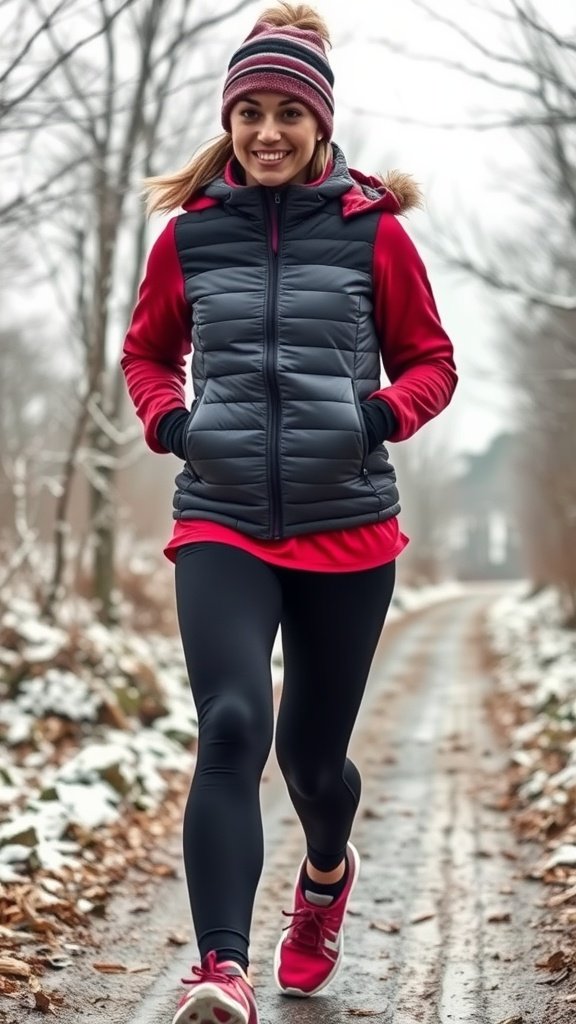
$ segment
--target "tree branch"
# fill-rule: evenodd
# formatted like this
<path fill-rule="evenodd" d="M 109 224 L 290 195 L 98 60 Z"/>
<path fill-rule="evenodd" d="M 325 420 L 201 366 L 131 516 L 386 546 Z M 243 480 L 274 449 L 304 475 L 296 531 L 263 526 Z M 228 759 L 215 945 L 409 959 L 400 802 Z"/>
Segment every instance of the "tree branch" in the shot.
<path fill-rule="evenodd" d="M 103 28 L 99 27 L 98 29 L 79 40 L 66 50 L 41 73 L 34 81 L 21 92 L 8 101 L 3 101 L 0 105 L 0 119 L 4 118 L 12 110 L 20 105 L 34 93 L 54 72 L 58 68 L 72 56 L 89 43 L 96 39 L 102 34 Z M 110 16 L 110 22 L 114 21 L 121 13 L 132 5 L 137 0 L 122 0 L 119 7 Z"/>
<path fill-rule="evenodd" d="M 516 0 L 510 0 L 512 6 L 520 20 L 540 34 L 546 37 L 559 48 L 576 52 L 576 42 L 564 37 L 560 36 L 556 33 L 547 25 L 536 19 L 535 13 L 530 13 Z"/>
<path fill-rule="evenodd" d="M 0 86 L 4 83 L 15 69 L 25 58 L 36 40 L 46 31 L 50 29 L 57 14 L 70 3 L 70 0 L 61 0 L 49 14 L 45 16 L 43 21 L 32 34 L 21 49 L 7 66 L 4 71 L 0 74 Z"/>

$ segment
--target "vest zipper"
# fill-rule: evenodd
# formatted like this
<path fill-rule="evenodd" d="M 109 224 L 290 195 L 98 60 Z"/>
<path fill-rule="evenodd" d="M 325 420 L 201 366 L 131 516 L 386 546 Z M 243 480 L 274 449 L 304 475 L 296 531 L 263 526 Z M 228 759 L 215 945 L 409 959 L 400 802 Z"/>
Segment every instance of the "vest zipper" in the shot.
<path fill-rule="evenodd" d="M 277 358 L 278 344 L 277 305 L 280 252 L 280 218 L 283 210 L 281 193 L 275 192 L 273 197 L 267 188 L 264 195 L 268 232 L 268 259 L 269 275 L 266 310 L 265 355 L 264 367 L 266 384 L 269 397 L 269 422 L 268 457 L 270 488 L 270 510 L 272 539 L 281 539 L 283 532 L 279 443 L 280 409 L 280 394 L 277 377 Z"/>

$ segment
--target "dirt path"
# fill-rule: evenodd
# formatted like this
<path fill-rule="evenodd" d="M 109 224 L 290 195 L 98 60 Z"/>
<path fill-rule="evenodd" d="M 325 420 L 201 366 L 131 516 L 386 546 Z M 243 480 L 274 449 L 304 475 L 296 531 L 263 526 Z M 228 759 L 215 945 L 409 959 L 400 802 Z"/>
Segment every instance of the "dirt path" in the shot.
<path fill-rule="evenodd" d="M 502 788 L 505 759 L 487 722 L 484 701 L 491 684 L 482 672 L 478 644 L 479 617 L 489 598 L 481 593 L 416 614 L 385 629 L 352 751 L 364 777 L 363 797 L 353 836 L 364 862 L 346 929 L 346 953 L 344 969 L 326 993 L 307 1001 L 283 999 L 273 989 L 271 958 L 303 848 L 300 831 L 273 763 L 269 765 L 262 795 L 266 832 L 266 865 L 254 916 L 252 958 L 262 1024 L 343 1024 L 359 1017 L 391 1024 L 569 1024 L 575 1007 L 564 1000 L 575 987 L 570 978 L 557 988 L 546 985 L 534 962 L 550 949 L 550 938 L 540 930 L 540 884 L 525 879 L 524 866 L 532 860 L 533 850 L 515 842 L 505 814 L 495 809 Z M 67 1007 L 58 1014 L 63 1024 L 80 1021 L 115 1024 L 170 1024 L 180 977 L 195 958 L 194 944 L 178 947 L 167 942 L 169 933 L 189 931 L 189 916 L 182 877 L 177 878 L 141 895 L 139 911 L 132 890 L 114 900 L 100 930 L 103 946 L 96 957 L 152 966 L 143 974 L 94 976 L 90 951 L 59 988 L 67 991 Z M 0 1008 L 0 1020 L 10 1024 L 38 1018 L 8 1006 Z M 179 839 L 175 839 L 170 855 L 179 866 Z"/>

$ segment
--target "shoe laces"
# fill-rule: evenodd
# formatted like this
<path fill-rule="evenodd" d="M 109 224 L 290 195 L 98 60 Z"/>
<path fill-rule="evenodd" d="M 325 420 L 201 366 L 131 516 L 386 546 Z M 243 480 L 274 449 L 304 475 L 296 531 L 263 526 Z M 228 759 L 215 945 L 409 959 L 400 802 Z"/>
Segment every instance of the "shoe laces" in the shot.
<path fill-rule="evenodd" d="M 338 921 L 334 915 L 330 915 L 327 908 L 302 907 L 294 911 L 282 911 L 283 915 L 294 919 L 282 931 L 292 929 L 288 941 L 308 948 L 319 949 L 323 945 L 325 940 L 334 940 L 338 932 Z"/>
<path fill-rule="evenodd" d="M 218 967 L 217 959 L 217 955 L 215 951 L 210 951 L 200 966 L 195 965 L 191 967 L 191 972 L 194 977 L 181 979 L 182 983 L 186 985 L 193 985 L 211 981 L 233 986 L 239 979 L 240 975 L 230 974 Z"/>

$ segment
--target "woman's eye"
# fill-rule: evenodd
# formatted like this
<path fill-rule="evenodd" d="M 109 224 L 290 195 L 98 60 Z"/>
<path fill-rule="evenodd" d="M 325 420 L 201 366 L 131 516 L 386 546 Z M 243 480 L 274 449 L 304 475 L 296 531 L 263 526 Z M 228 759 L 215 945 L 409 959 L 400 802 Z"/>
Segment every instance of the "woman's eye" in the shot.
<path fill-rule="evenodd" d="M 254 110 L 252 109 L 248 109 L 241 111 L 241 116 L 246 119 L 251 119 L 258 113 Z"/>
<path fill-rule="evenodd" d="M 301 112 L 299 110 L 295 109 L 288 109 L 285 111 L 285 115 L 290 119 L 296 119 L 300 117 L 301 116 Z"/>

